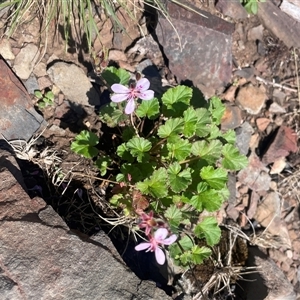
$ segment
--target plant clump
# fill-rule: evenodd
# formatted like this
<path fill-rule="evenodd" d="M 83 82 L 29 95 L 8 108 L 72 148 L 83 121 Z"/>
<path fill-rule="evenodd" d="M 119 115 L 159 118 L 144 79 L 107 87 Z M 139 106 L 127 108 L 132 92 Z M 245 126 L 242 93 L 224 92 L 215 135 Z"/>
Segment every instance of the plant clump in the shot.
<path fill-rule="evenodd" d="M 73 151 L 95 161 L 102 177 L 113 185 L 109 204 L 131 220 L 135 232 L 142 231 L 146 241 L 136 246 L 136 251 L 145 250 L 155 253 L 158 263 L 163 264 L 166 258 L 161 247 L 168 246 L 169 254 L 175 263 L 184 267 L 200 264 L 212 254 L 211 247 L 220 241 L 221 231 L 215 213 L 229 197 L 229 192 L 227 187 L 228 173 L 242 169 L 247 165 L 247 158 L 239 153 L 235 145 L 235 133 L 232 129 L 225 132 L 220 130 L 220 124 L 225 108 L 219 97 L 213 97 L 207 102 L 199 100 L 191 87 L 180 85 L 169 89 L 162 95 L 155 95 L 150 89 L 149 79 L 137 77 L 137 83 L 130 81 L 130 76 L 125 70 L 109 67 L 103 71 L 102 76 L 111 90 L 117 93 L 111 95 L 112 102 L 103 106 L 100 111 L 100 118 L 114 133 L 113 151 L 99 151 L 100 138 L 90 131 L 82 131 L 71 145 Z"/>

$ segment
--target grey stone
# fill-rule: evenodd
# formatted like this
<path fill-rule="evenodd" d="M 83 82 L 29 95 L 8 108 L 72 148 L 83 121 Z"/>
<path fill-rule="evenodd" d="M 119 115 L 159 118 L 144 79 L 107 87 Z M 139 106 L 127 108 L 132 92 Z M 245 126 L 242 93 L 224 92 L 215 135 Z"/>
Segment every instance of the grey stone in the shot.
<path fill-rule="evenodd" d="M 0 87 L 1 85 L 0 94 L 0 137 L 2 135 L 8 140 L 20 139 L 28 141 L 36 131 L 46 126 L 46 123 L 42 116 L 37 113 L 34 108 L 30 97 L 26 89 L 4 61 L 0 59 Z"/>
<path fill-rule="evenodd" d="M 225 85 L 229 83 L 231 79 L 232 65 L 231 40 L 231 35 L 234 29 L 234 25 L 223 20 L 206 12 L 203 12 L 196 8 L 194 9 L 207 16 L 206 18 L 182 7 L 168 1 L 166 5 L 170 20 L 168 20 L 162 16 L 159 17 L 156 32 L 159 44 L 163 47 L 163 50 L 169 62 L 169 67 L 172 72 L 177 78 L 179 82 L 187 80 L 191 82 L 201 90 L 206 97 L 210 97 L 218 91 L 222 91 Z M 174 28 L 170 23 L 171 20 Z"/>
<path fill-rule="evenodd" d="M 161 299 L 171 299 L 163 291 L 155 287 L 155 283 L 147 282 L 141 282 L 130 270 L 126 268 L 107 237 L 103 234 L 94 239 L 82 234 L 77 234 L 69 230 L 61 218 L 41 198 L 37 197 L 30 199 L 17 180 L 10 172 L 0 159 L 0 255 L 0 289 L 1 299 L 8 299 L 21 300 L 25 299 L 66 300 L 98 300 Z M 6 152 L 1 152 L 0 157 L 10 155 Z M 18 169 L 15 162 L 14 167 Z"/>
<path fill-rule="evenodd" d="M 25 80 L 28 79 L 34 68 L 35 64 L 38 59 L 40 55 L 40 54 L 39 50 L 37 46 L 33 44 L 27 44 L 26 46 L 22 48 L 16 57 L 14 63 L 14 69 L 18 77 Z"/>
<path fill-rule="evenodd" d="M 38 82 L 35 76 L 32 74 L 24 83 L 25 86 L 28 92 L 28 93 L 33 95 L 35 90 L 39 90 L 40 89 L 39 86 Z"/>
<path fill-rule="evenodd" d="M 246 19 L 248 15 L 244 7 L 242 6 L 240 1 L 238 0 L 230 0 L 232 1 L 224 0 L 217 0 L 216 7 L 223 15 L 228 16 L 236 20 L 239 19 Z"/>
<path fill-rule="evenodd" d="M 94 88 L 86 75 L 83 70 L 74 64 L 62 62 L 55 62 L 47 71 L 48 74 L 53 83 L 61 90 L 67 99 L 77 104 L 86 105 L 100 105 L 100 100 L 99 96 L 97 92 Z"/>
<path fill-rule="evenodd" d="M 252 135 L 254 131 L 252 127 L 248 122 L 244 122 L 240 127 L 236 129 L 236 145 L 238 148 L 240 152 L 240 153 L 245 155 L 248 153 L 249 149 L 250 140 Z"/>

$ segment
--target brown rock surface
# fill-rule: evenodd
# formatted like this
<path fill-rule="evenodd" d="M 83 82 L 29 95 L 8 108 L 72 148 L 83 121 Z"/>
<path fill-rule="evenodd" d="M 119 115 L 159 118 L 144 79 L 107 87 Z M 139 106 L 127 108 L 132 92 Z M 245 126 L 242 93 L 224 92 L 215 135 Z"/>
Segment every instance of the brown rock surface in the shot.
<path fill-rule="evenodd" d="M 236 100 L 238 104 L 250 114 L 254 115 L 258 114 L 264 105 L 267 98 L 266 92 L 263 86 L 259 87 L 252 86 L 251 84 L 247 84 L 239 89 Z"/>
<path fill-rule="evenodd" d="M 14 170 L 17 174 L 17 164 L 11 156 L 11 163 L 3 164 L 8 159 L 2 159 L 9 156 L 8 152 L 2 151 L 0 163 L 0 204 L 1 208 L 0 221 L 0 289 L 1 299 L 10 299 L 19 300 L 28 299 L 65 299 L 82 299 L 89 300 L 101 299 L 105 300 L 112 299 L 122 300 L 131 299 L 169 299 L 162 290 L 155 288 L 155 283 L 142 282 L 123 265 L 119 256 L 114 254 L 114 249 L 109 239 L 104 234 L 98 242 L 84 235 L 79 236 L 70 231 L 61 218 L 40 198 L 30 199 L 10 170 Z"/>

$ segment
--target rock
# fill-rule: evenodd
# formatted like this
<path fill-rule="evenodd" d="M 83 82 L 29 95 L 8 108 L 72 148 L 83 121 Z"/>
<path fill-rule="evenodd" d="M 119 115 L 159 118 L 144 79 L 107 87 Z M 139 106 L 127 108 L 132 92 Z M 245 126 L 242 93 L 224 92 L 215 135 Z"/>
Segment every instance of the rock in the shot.
<path fill-rule="evenodd" d="M 262 117 L 263 118 L 257 118 L 256 120 L 256 124 L 258 128 L 259 131 L 263 131 L 267 128 L 271 121 L 270 120 L 270 119 Z"/>
<path fill-rule="evenodd" d="M 28 79 L 34 68 L 35 64 L 38 59 L 40 55 L 40 54 L 39 50 L 37 46 L 33 44 L 28 44 L 24 47 L 23 47 L 17 55 L 14 62 L 14 69 L 18 77 L 22 79 Z"/>
<path fill-rule="evenodd" d="M 109 53 L 108 59 L 112 61 L 127 61 L 127 58 L 123 51 L 117 50 L 110 50 Z"/>
<path fill-rule="evenodd" d="M 20 139 L 28 141 L 37 130 L 46 126 L 46 123 L 41 115 L 38 114 L 33 107 L 31 99 L 23 85 L 3 60 L 0 60 L 0 96 L 1 100 L 0 105 L 0 133 L 8 140 Z"/>
<path fill-rule="evenodd" d="M 275 248 L 280 247 L 278 246 L 284 247 L 287 249 L 291 249 L 291 243 L 287 227 L 285 223 L 281 218 L 281 200 L 277 192 L 269 192 L 265 198 L 258 204 L 257 210 L 253 218 L 264 227 L 265 227 L 267 232 L 272 235 L 269 238 L 270 245 L 272 245 L 272 239 L 274 239 L 273 246 Z"/>
<path fill-rule="evenodd" d="M 300 22 L 300 10 L 299 1 L 297 0 L 298 1 L 287 0 L 283 0 L 280 5 L 280 8 L 281 10 L 289 15 L 298 22 Z"/>
<path fill-rule="evenodd" d="M 271 176 L 273 174 L 280 174 L 284 169 L 287 165 L 286 159 L 283 157 L 279 157 L 281 158 L 276 159 L 271 168 L 270 172 Z"/>
<path fill-rule="evenodd" d="M 235 96 L 237 88 L 237 86 L 236 85 L 232 85 L 223 93 L 222 98 L 222 99 L 226 100 L 230 102 L 233 102 L 235 100 Z"/>
<path fill-rule="evenodd" d="M 244 122 L 240 127 L 236 129 L 236 145 L 238 148 L 241 154 L 247 155 L 247 154 L 249 150 L 249 146 L 251 138 L 252 135 L 254 131 L 252 127 L 248 122 Z"/>
<path fill-rule="evenodd" d="M 55 62 L 47 71 L 48 74 L 53 83 L 63 92 L 67 99 L 68 99 L 76 104 L 87 105 L 100 105 L 100 99 L 97 92 L 94 88 L 82 69 L 75 65 L 63 62 Z"/>
<path fill-rule="evenodd" d="M 238 94 L 236 100 L 239 105 L 249 113 L 254 115 L 258 114 L 264 105 L 266 100 L 267 100 L 266 90 L 263 86 L 257 87 L 250 85 L 252 84 L 248 84 L 244 86 L 243 86 L 239 89 Z"/>
<path fill-rule="evenodd" d="M 280 113 L 278 114 L 282 113 L 286 113 L 286 111 L 282 106 L 281 107 L 278 103 L 274 102 L 270 105 L 269 110 L 269 112 L 277 114 Z"/>
<path fill-rule="evenodd" d="M 243 6 L 241 4 L 239 0 L 234 0 L 230 1 L 224 0 L 218 0 L 216 4 L 216 7 L 223 15 L 228 16 L 236 20 L 239 19 L 246 19 L 247 17 L 247 13 Z"/>
<path fill-rule="evenodd" d="M 264 155 L 263 154 L 262 162 L 267 165 L 275 161 L 279 158 L 288 156 L 290 152 L 294 153 L 298 151 L 297 140 L 297 134 L 290 128 L 285 126 L 281 126 L 278 130 L 276 134 L 275 138 L 269 147 Z"/>
<path fill-rule="evenodd" d="M 31 75 L 24 83 L 25 86 L 28 92 L 28 93 L 33 95 L 35 90 L 39 90 L 40 88 L 38 82 L 36 78 L 32 73 Z"/>
<path fill-rule="evenodd" d="M 15 58 L 15 56 L 12 51 L 11 46 L 11 45 L 8 39 L 4 38 L 2 38 L 2 40 L 0 42 L 0 55 L 6 60 L 14 60 Z"/>
<path fill-rule="evenodd" d="M 44 77 L 39 77 L 37 81 L 38 82 L 39 90 L 41 90 L 41 91 L 52 86 L 52 83 L 48 77 L 49 76 L 42 76 Z"/>
<path fill-rule="evenodd" d="M 146 56 L 147 56 L 147 58 L 151 60 L 154 65 L 159 66 L 163 65 L 164 64 L 163 57 L 162 53 L 157 42 L 153 39 L 152 35 L 148 35 L 146 36 L 141 38 L 136 42 L 134 46 L 127 51 L 127 54 L 131 56 L 131 57 L 134 56 L 134 60 L 139 62 L 140 60 Z M 138 58 L 136 58 L 137 54 L 138 53 L 139 53 Z"/>
<path fill-rule="evenodd" d="M 113 248 L 111 241 L 103 234 L 100 239 L 92 239 L 82 234 L 78 235 L 69 230 L 61 218 L 42 199 L 37 197 L 30 199 L 10 171 L 4 167 L 2 157 L 7 154 L 2 151 L 0 158 L 0 203 L 1 207 L 0 216 L 0 233 L 1 237 L 0 258 L 1 269 L 0 276 L 0 290 L 2 299 L 84 299 L 88 300 L 103 299 L 114 299 L 118 300 L 135 299 L 171 299 L 162 291 L 155 287 L 155 283 L 143 282 L 125 267 L 119 256 Z"/>
<path fill-rule="evenodd" d="M 249 158 L 249 163 L 247 167 L 239 172 L 238 174 L 238 178 L 239 182 L 247 186 L 254 191 L 269 191 L 271 179 L 268 173 L 269 169 L 265 167 L 265 166 L 260 160 L 255 153 L 251 153 L 250 157 Z"/>
<path fill-rule="evenodd" d="M 251 221 L 255 215 L 257 211 L 257 206 L 260 199 L 260 196 L 254 191 L 252 191 L 249 203 L 249 206 L 247 210 L 247 216 Z"/>
<path fill-rule="evenodd" d="M 163 47 L 163 51 L 169 62 L 169 67 L 171 71 L 177 78 L 179 82 L 186 81 L 192 82 L 194 86 L 198 87 L 206 97 L 210 97 L 216 94 L 216 90 L 222 91 L 226 85 L 230 82 L 232 69 L 231 46 L 231 35 L 234 29 L 234 25 L 208 13 L 195 8 L 198 11 L 205 17 L 168 1 L 166 4 L 166 9 L 170 17 L 169 21 L 163 16 L 159 16 L 156 32 L 159 44 Z M 170 22 L 176 27 L 176 32 Z"/>
<path fill-rule="evenodd" d="M 248 40 L 256 41 L 258 40 L 262 41 L 263 39 L 263 35 L 264 27 L 261 25 L 254 27 L 250 29 L 249 28 L 248 35 Z"/>
<path fill-rule="evenodd" d="M 258 16 L 265 28 L 267 29 L 282 41 L 289 48 L 300 48 L 300 38 L 299 40 L 300 23 L 295 21 L 293 18 L 286 14 L 270 1 L 260 2 L 258 5 Z"/>
<path fill-rule="evenodd" d="M 226 109 L 223 116 L 221 120 L 221 127 L 223 130 L 234 129 L 238 127 L 242 122 L 242 111 L 237 106 L 229 105 L 226 102 L 225 105 Z"/>
<path fill-rule="evenodd" d="M 275 263 L 272 259 L 268 258 L 265 254 L 256 247 L 249 247 L 249 257 L 247 262 L 247 266 L 251 267 L 256 266 L 258 267 L 258 272 L 254 272 L 251 274 L 245 276 L 245 280 L 239 282 L 241 296 L 247 295 L 247 300 L 256 300 L 260 299 L 269 300 L 296 300 L 296 295 L 293 288 L 292 284 L 288 280 L 282 271 Z"/>
<path fill-rule="evenodd" d="M 39 63 L 39 64 L 35 66 L 33 72 L 36 77 L 48 76 L 47 75 L 47 69 L 46 71 L 47 67 L 46 64 L 42 62 Z"/>
<path fill-rule="evenodd" d="M 250 80 L 254 77 L 255 73 L 255 69 L 252 67 L 247 67 L 240 69 L 234 72 L 234 75 L 237 76 L 244 78 L 248 80 Z"/>

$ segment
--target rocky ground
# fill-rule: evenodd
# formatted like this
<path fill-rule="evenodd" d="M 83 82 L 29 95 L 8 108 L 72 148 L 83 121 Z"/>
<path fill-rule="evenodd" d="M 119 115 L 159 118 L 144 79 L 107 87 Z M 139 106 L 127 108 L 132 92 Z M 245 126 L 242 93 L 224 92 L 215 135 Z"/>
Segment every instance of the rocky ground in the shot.
<path fill-rule="evenodd" d="M 144 36 L 128 17 L 122 15 L 128 34 L 112 30 L 112 23 L 97 17 L 101 42 L 96 38 L 91 56 L 75 34 L 68 43 L 59 35 L 54 39 L 55 26 L 51 26 L 47 43 L 40 43 L 40 33 L 37 18 L 19 27 L 12 38 L 2 38 L 0 45 L 1 62 L 1 97 L 10 100 L 1 104 L 1 131 L 17 155 L 24 180 L 24 188 L 33 200 L 37 195 L 42 198 L 60 215 L 70 228 L 90 236 L 102 230 L 108 232 L 119 252 L 125 251 L 124 242 L 119 242 L 122 229 L 111 230 L 115 216 L 109 209 L 105 199 L 105 184 L 97 179 L 98 172 L 91 162 L 70 152 L 70 143 L 81 130 L 88 129 L 100 135 L 106 130 L 99 120 L 98 113 L 101 105 L 110 99 L 96 72 L 102 69 L 99 52 L 108 51 L 108 62 L 124 68 L 133 74 L 137 71 L 142 72 L 151 82 L 151 88 L 158 93 L 168 86 L 183 82 L 196 85 L 206 97 L 217 95 L 226 103 L 226 112 L 222 121 L 222 129 L 235 129 L 240 151 L 249 157 L 249 166 L 237 174 L 232 174 L 229 184 L 231 195 L 220 213 L 220 221 L 227 229 L 234 230 L 248 243 L 247 252 L 252 261 L 247 261 L 247 266 L 260 266 L 266 290 L 258 295 L 257 288 L 250 283 L 241 290 L 237 287 L 234 293 L 237 299 L 279 299 L 296 299 L 300 293 L 300 268 L 299 202 L 298 181 L 300 176 L 298 147 L 299 133 L 299 47 L 296 31 L 299 24 L 274 3 L 270 2 L 260 5 L 258 15 L 249 17 L 238 1 L 218 1 L 216 6 L 193 1 L 208 18 L 169 6 L 170 15 L 176 22 L 177 34 L 164 18 L 160 17 L 155 32 L 153 28 L 155 21 L 150 12 L 145 19 L 141 14 L 140 28 L 146 33 L 152 33 Z M 133 254 L 129 251 L 123 258 L 141 279 L 152 279 L 161 285 L 173 298 L 180 299 L 181 292 L 178 286 L 174 289 L 170 288 L 170 280 L 158 273 L 157 277 L 152 276 L 151 262 L 142 268 L 136 263 Z M 11 251 L 18 246 L 10 241 L 7 231 L 21 239 L 23 227 L 11 227 L 7 222 L 0 226 L 2 243 L 6 243 Z M 2 220 L 13 218 L 21 220 L 30 213 L 38 214 L 44 203 L 34 200 L 31 209 L 2 216 Z M 44 108 L 39 107 L 40 100 L 33 96 L 35 90 L 52 91 L 55 96 L 54 103 Z M 53 242 L 56 234 L 62 239 L 69 239 L 63 231 L 55 233 L 52 229 L 43 236 L 50 234 Z M 22 255 L 27 255 L 34 246 L 25 242 Z M 64 247 L 83 247 L 76 238 L 71 242 Z M 91 269 L 102 262 L 95 258 L 94 249 L 90 249 L 92 259 L 95 263 Z M 187 275 L 183 290 L 187 294 L 187 285 L 195 286 Z M 56 221 L 51 226 L 58 230 L 66 226 Z M 9 254 L 3 251 L 2 255 L 8 257 L 2 263 L 9 265 Z M 164 299 L 153 292 L 148 299 Z M 42 226 L 44 220 L 40 221 L 29 226 Z M 90 294 L 83 299 L 100 299 Z M 40 127 L 41 134 L 31 138 Z M 52 270 L 51 280 L 58 275 Z M 140 291 L 136 299 L 144 299 Z M 269 14 L 276 11 L 276 20 Z M 1 201 L 8 194 L 2 191 Z M 111 220 L 110 227 L 103 218 Z M 35 227 L 30 231 L 39 232 L 39 228 Z M 181 38 L 181 45 L 177 42 L 178 34 Z M 9 70 L 11 66 L 17 77 Z M 53 299 L 47 294 L 44 299 Z M 27 206 L 21 202 L 18 207 Z M 18 269 L 17 277 L 23 271 Z M 1 174 L 6 178 L 10 174 Z M 36 238 L 40 243 L 43 238 Z M 21 80 L 25 88 L 20 83 L 17 78 Z M 57 261 L 62 258 L 52 258 Z"/>

